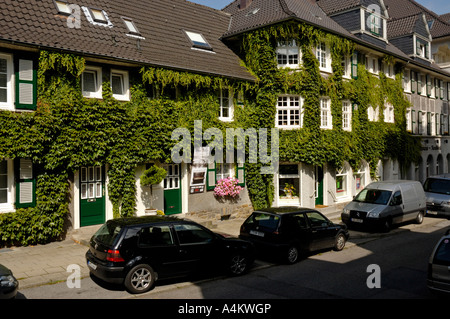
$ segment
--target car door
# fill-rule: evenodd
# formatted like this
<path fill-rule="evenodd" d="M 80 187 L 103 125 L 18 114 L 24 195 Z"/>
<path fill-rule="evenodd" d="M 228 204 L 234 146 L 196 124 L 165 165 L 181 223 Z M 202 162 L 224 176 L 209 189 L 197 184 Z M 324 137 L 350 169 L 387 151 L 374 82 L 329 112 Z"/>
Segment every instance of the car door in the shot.
<path fill-rule="evenodd" d="M 306 212 L 306 216 L 311 230 L 311 245 L 310 243 L 311 250 L 318 250 L 332 247 L 334 244 L 336 232 L 336 227 L 324 216 L 320 213 L 316 211 L 312 211 L 310 212 Z"/>
<path fill-rule="evenodd" d="M 182 267 L 189 272 L 200 269 L 205 269 L 217 259 L 217 249 L 215 249 L 218 241 L 216 235 L 207 229 L 195 224 L 180 224 L 174 224 L 174 229 L 178 239 L 179 245 L 179 256 Z"/>
<path fill-rule="evenodd" d="M 304 213 L 295 213 L 283 216 L 281 224 L 282 230 L 284 234 L 284 240 L 288 243 L 293 242 L 303 251 L 311 251 L 312 235 L 311 228 Z"/>
<path fill-rule="evenodd" d="M 179 247 L 174 239 L 174 237 L 169 225 L 153 225 L 151 226 L 146 226 L 139 230 L 138 235 L 137 248 L 138 246 L 139 251 L 138 255 L 141 255 L 145 259 L 147 263 L 155 269 L 161 277 L 166 277 L 182 275 L 186 272 L 180 259 Z"/>
<path fill-rule="evenodd" d="M 402 194 L 400 190 L 396 190 L 398 191 L 395 191 L 389 203 L 391 207 L 390 213 L 392 217 L 392 220 L 394 224 L 400 223 L 404 221 L 404 206 L 402 196 Z"/>

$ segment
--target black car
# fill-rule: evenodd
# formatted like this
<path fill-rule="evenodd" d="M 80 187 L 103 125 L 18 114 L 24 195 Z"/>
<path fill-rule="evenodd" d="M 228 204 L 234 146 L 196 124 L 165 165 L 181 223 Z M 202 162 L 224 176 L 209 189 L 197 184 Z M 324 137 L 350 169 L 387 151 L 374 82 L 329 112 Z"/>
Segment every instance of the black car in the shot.
<path fill-rule="evenodd" d="M 201 272 L 216 269 L 226 270 L 232 275 L 239 275 L 245 273 L 253 262 L 254 248 L 252 243 L 236 238 L 227 238 L 208 229 L 192 221 L 170 216 L 143 216 L 145 217 L 121 218 L 107 221 L 93 236 L 90 241 L 90 248 L 86 254 L 87 263 L 91 274 L 107 282 L 123 284 L 130 293 L 142 293 L 151 289 L 156 279 L 184 276 L 194 272 Z"/>
<path fill-rule="evenodd" d="M 19 284 L 17 280 L 13 275 L 12 271 L 6 267 L 0 264 L 0 299 L 10 299 L 15 298 L 17 293 Z"/>
<path fill-rule="evenodd" d="M 428 266 L 427 285 L 430 290 L 434 293 L 441 294 L 446 293 L 448 298 L 450 295 L 450 229 L 448 229 L 443 237 L 439 240 L 434 249 L 430 257 Z"/>
<path fill-rule="evenodd" d="M 258 252 L 262 253 L 266 256 L 273 256 L 280 257 L 286 262 L 290 264 L 297 262 L 301 253 L 333 248 L 338 251 L 343 249 L 349 237 L 348 231 L 346 225 L 338 225 L 333 223 L 318 211 L 311 209 L 295 207 L 282 207 L 278 208 L 269 208 L 253 212 L 245 221 L 241 227 L 239 238 L 248 240 L 254 243 Z"/>

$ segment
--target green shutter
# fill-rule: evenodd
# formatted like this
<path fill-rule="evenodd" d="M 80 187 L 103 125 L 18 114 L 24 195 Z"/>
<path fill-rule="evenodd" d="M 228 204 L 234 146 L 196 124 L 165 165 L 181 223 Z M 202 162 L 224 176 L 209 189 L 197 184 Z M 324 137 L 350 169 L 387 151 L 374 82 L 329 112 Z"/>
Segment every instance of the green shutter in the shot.
<path fill-rule="evenodd" d="M 37 100 L 37 70 L 36 72 L 37 65 L 36 61 L 28 57 L 22 57 L 18 56 L 15 61 L 15 68 L 16 90 L 15 88 L 16 95 L 15 99 L 16 103 L 16 109 L 36 110 Z"/>
<path fill-rule="evenodd" d="M 415 78 L 415 74 L 414 71 L 411 71 L 410 75 L 411 83 L 411 92 L 414 93 L 415 93 L 415 91 L 414 87 L 416 84 Z"/>
<path fill-rule="evenodd" d="M 243 163 L 237 163 L 236 166 L 236 178 L 238 179 L 239 183 L 238 185 L 244 187 L 245 187 L 245 164 Z"/>
<path fill-rule="evenodd" d="M 429 98 L 431 95 L 431 77 L 428 75 L 426 75 L 426 93 Z"/>
<path fill-rule="evenodd" d="M 211 162 L 213 163 L 208 163 L 207 169 L 206 184 L 206 189 L 207 191 L 212 190 L 214 190 L 216 183 L 216 167 L 215 162 Z"/>
<path fill-rule="evenodd" d="M 16 159 L 14 164 L 15 168 L 16 184 L 16 208 L 34 207 L 36 200 L 36 182 L 34 169 L 34 165 L 30 159 L 22 159 Z"/>

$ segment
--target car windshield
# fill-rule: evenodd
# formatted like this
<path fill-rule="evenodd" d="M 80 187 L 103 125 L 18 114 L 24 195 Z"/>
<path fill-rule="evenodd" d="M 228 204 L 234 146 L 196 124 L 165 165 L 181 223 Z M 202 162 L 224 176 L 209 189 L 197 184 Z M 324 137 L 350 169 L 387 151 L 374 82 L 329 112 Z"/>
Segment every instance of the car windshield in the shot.
<path fill-rule="evenodd" d="M 254 213 L 247 219 L 246 224 L 251 224 L 262 228 L 265 230 L 271 231 L 275 231 L 277 229 L 279 221 L 279 216 L 273 215 L 274 214 L 260 213 Z"/>
<path fill-rule="evenodd" d="M 441 242 L 441 243 L 438 248 L 435 255 L 434 259 L 434 263 L 444 265 L 450 266 L 450 239 L 446 238 Z"/>
<path fill-rule="evenodd" d="M 106 245 L 112 245 L 120 232 L 121 228 L 119 225 L 115 225 L 110 223 L 106 223 L 93 235 L 93 239 L 97 242 L 102 243 Z"/>
<path fill-rule="evenodd" d="M 424 190 L 427 192 L 442 194 L 450 195 L 450 180 L 433 178 L 428 178 L 424 184 Z"/>
<path fill-rule="evenodd" d="M 391 191 L 375 189 L 363 189 L 354 199 L 354 201 L 360 202 L 377 204 L 386 205 L 388 202 L 390 198 L 392 193 Z"/>

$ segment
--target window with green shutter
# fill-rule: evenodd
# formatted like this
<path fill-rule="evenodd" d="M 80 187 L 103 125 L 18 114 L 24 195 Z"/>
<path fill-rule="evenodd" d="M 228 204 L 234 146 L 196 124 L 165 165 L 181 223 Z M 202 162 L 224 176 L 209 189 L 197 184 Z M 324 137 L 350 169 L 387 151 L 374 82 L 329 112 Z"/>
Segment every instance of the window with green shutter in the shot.
<path fill-rule="evenodd" d="M 245 187 L 245 164 L 243 163 L 240 163 L 236 164 L 236 178 L 237 178 L 239 182 L 238 185 L 244 187 Z"/>
<path fill-rule="evenodd" d="M 358 53 L 359 52 L 355 51 L 352 56 L 351 59 L 351 76 L 353 79 L 357 79 L 358 61 Z"/>
<path fill-rule="evenodd" d="M 20 158 L 15 160 L 15 164 L 16 186 L 16 208 L 33 207 L 35 206 L 36 196 L 36 182 L 35 178 L 34 167 L 31 159 Z"/>
<path fill-rule="evenodd" d="M 207 191 L 212 190 L 214 190 L 216 183 L 216 163 L 214 162 L 210 163 L 209 162 L 207 168 L 206 185 L 206 189 Z"/>
<path fill-rule="evenodd" d="M 15 61 L 16 97 L 16 109 L 36 110 L 37 100 L 37 74 L 36 70 L 37 64 L 34 60 L 28 57 L 22 57 L 18 56 Z"/>

